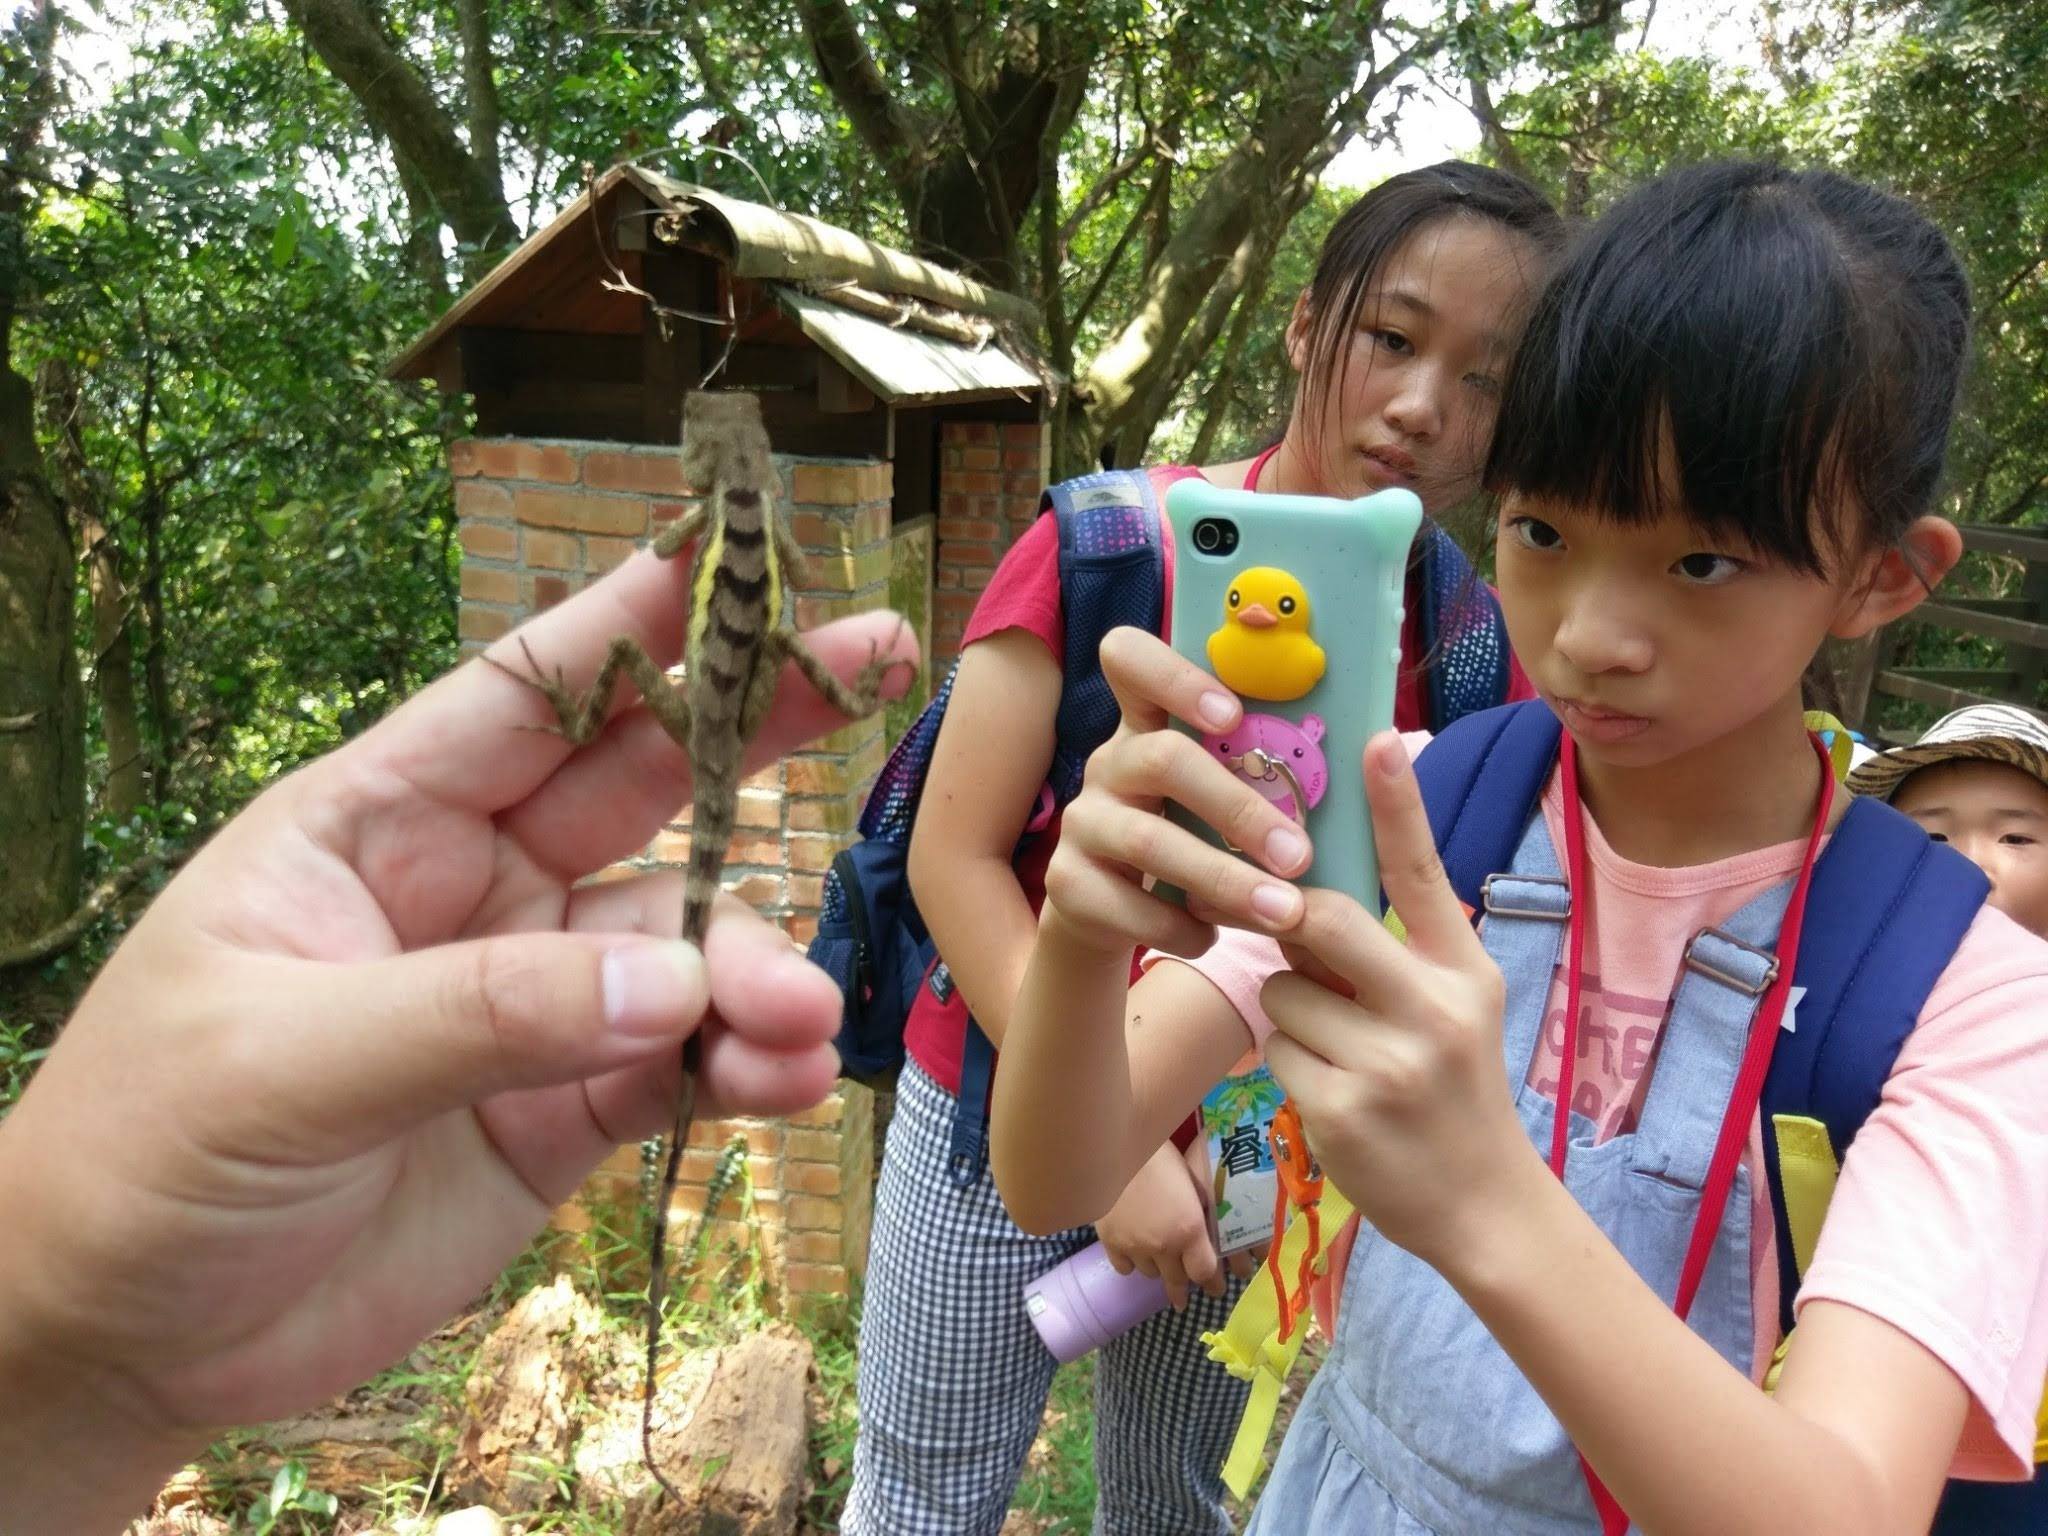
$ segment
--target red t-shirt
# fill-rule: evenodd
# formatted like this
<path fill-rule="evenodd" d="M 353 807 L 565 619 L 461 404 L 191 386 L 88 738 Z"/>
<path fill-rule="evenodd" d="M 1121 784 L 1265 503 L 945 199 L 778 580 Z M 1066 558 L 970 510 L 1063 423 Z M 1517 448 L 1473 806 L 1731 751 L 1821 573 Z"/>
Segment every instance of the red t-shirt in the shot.
<path fill-rule="evenodd" d="M 1058 533 L 1055 519 L 1042 515 L 1004 556 L 976 606 L 963 635 L 962 648 L 1012 627 L 1036 636 L 1063 666 L 1064 620 L 1058 569 Z M 958 1092 L 968 1008 L 956 989 L 942 1003 L 929 986 L 921 989 L 905 1026 L 905 1049 L 924 1071 L 952 1092 Z M 1420 643 L 1415 603 L 1411 592 L 1402 634 L 1404 668 L 1396 692 L 1394 726 L 1399 731 L 1430 728 L 1424 673 L 1417 664 Z M 1034 913 L 1043 905 L 1045 872 L 1058 840 L 1058 816 L 1027 844 L 1016 861 L 1016 875 Z M 1147 470 L 1162 499 L 1169 484 L 1200 473 L 1189 466 L 1154 466 Z M 1532 698 L 1535 692 L 1511 654 L 1508 700 Z M 1174 567 L 1171 529 L 1164 539 L 1166 612 L 1170 612 Z M 1133 977 L 1139 974 L 1134 954 Z"/>

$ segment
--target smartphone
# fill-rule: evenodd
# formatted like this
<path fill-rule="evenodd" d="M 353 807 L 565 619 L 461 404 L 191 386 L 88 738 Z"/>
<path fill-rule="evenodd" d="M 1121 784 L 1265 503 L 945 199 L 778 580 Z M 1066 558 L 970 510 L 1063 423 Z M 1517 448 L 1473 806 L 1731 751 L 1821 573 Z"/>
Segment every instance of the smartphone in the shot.
<path fill-rule="evenodd" d="M 1245 714 L 1234 731 L 1214 733 L 1175 723 L 1306 829 L 1313 847 L 1313 860 L 1299 882 L 1343 891 L 1377 914 L 1381 909 L 1379 877 L 1361 771 L 1363 745 L 1392 724 L 1398 675 L 1408 553 L 1421 524 L 1422 504 L 1412 492 L 1394 488 L 1355 500 L 1231 491 L 1191 477 L 1169 487 L 1166 502 L 1176 555 L 1170 626 L 1173 647 L 1240 697 Z M 1173 819 L 1222 847 L 1220 835 L 1178 806 L 1168 805 Z"/>

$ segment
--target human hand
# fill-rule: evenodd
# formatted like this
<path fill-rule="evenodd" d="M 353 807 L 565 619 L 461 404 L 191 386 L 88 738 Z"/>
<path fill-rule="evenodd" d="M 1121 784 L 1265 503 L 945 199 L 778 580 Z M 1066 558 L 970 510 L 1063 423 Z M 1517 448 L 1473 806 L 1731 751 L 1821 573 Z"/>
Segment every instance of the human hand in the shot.
<path fill-rule="evenodd" d="M 1113 1266 L 1122 1275 L 1135 1271 L 1162 1279 L 1174 1309 L 1184 1309 L 1191 1284 L 1215 1296 L 1223 1293 L 1222 1271 L 1205 1191 L 1172 1142 L 1167 1142 L 1143 1165 L 1095 1229 Z"/>
<path fill-rule="evenodd" d="M 700 1101 L 708 1112 L 787 1113 L 822 1098 L 834 1080 L 838 992 L 776 929 L 731 900 L 719 907 L 701 954 L 680 942 L 680 871 L 581 885 L 579 879 L 636 851 L 690 796 L 689 762 L 642 707 L 620 705 L 601 738 L 582 751 L 535 727 L 553 720 L 544 697 L 491 666 L 471 663 L 444 677 L 364 736 L 273 786 L 236 817 L 168 886 L 104 967 L 0 1136 L 0 1529 L 85 1530 L 123 1519 L 214 1426 L 273 1418 L 322 1400 L 381 1369 L 482 1289 L 611 1150 L 667 1126 L 679 1089 L 679 1043 L 708 1017 Z M 541 661 L 586 684 L 615 634 L 634 633 L 660 663 L 680 653 L 688 598 L 684 565 L 644 555 L 521 631 Z M 749 760 L 758 766 L 843 722 L 792 669 Z M 864 615 L 813 632 L 811 645 L 842 678 L 909 639 L 893 615 Z M 520 667 L 516 636 L 496 648 Z"/>
<path fill-rule="evenodd" d="M 1152 635 L 1122 627 L 1104 638 L 1100 659 L 1123 716 L 1116 734 L 1089 759 L 1083 789 L 1063 812 L 1060 841 L 1046 872 L 1046 910 L 1066 932 L 1108 953 L 1144 946 L 1187 957 L 1199 956 L 1214 939 L 1214 921 L 1225 920 L 1275 933 L 1290 928 L 1301 912 L 1300 892 L 1281 878 L 1306 869 L 1311 847 L 1299 827 L 1188 736 L 1167 724 L 1174 717 L 1208 731 L 1228 729 L 1242 717 L 1241 703 L 1214 679 Z M 1161 814 L 1170 798 L 1212 826 L 1235 847 L 1259 850 L 1268 871 L 1211 845 Z M 1183 907 L 1147 890 L 1149 880 L 1164 880 L 1188 895 Z"/>
<path fill-rule="evenodd" d="M 1266 1047 L 1269 1067 L 1294 1101 L 1321 1168 L 1382 1234 L 1440 1268 L 1469 1243 L 1484 1242 L 1493 1202 L 1535 1153 L 1515 1113 L 1502 1058 L 1501 1025 L 1505 986 L 1442 869 L 1407 752 L 1393 733 L 1381 733 L 1365 749 L 1364 772 L 1383 884 L 1409 935 L 1405 946 L 1355 900 L 1330 890 L 1309 890 L 1304 917 L 1285 945 L 1296 968 L 1268 980 L 1261 999 L 1276 1028 Z"/>
<path fill-rule="evenodd" d="M 1220 1235 L 1217 1225 L 1216 1209 L 1223 1194 L 1223 1181 L 1209 1159 L 1206 1136 L 1197 1133 L 1181 1154 L 1191 1177 L 1202 1194 L 1211 1240 L 1220 1249 Z M 1264 1261 L 1267 1249 L 1263 1242 L 1221 1256 L 1223 1267 L 1236 1279 L 1250 1278 Z"/>

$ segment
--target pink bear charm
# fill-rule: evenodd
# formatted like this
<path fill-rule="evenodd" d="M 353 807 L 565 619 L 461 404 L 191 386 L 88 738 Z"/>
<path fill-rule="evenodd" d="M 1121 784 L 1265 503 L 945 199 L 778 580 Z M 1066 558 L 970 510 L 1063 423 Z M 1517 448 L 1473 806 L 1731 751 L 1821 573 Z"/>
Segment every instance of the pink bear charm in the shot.
<path fill-rule="evenodd" d="M 1204 747 L 1230 768 L 1246 778 L 1284 814 L 1298 821 L 1324 797 L 1328 780 L 1327 758 L 1318 744 L 1325 735 L 1324 722 L 1315 714 L 1306 715 L 1298 724 L 1273 714 L 1247 713 L 1237 728 L 1224 734 L 1207 734 L 1202 738 Z M 1297 807 L 1286 776 L 1272 768 L 1261 774 L 1256 763 L 1243 761 L 1254 750 L 1285 766 L 1300 786 L 1307 806 Z"/>

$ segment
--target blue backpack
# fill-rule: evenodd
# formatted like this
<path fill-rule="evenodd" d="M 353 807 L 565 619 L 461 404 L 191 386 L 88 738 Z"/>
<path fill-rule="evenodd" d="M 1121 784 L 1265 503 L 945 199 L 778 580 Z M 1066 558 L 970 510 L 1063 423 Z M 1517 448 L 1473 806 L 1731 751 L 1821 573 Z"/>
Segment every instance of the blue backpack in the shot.
<path fill-rule="evenodd" d="M 826 877 L 818 929 L 807 953 L 839 983 L 845 1003 L 837 1044 L 844 1076 L 870 1082 L 888 1080 L 903 1064 L 903 1031 L 920 988 L 929 984 L 943 1000 L 953 986 L 908 887 L 906 852 L 958 664 L 885 762 L 858 824 L 861 840 L 837 855 Z M 1045 491 L 1039 507 L 1058 519 L 1059 576 L 1064 618 L 1064 685 L 1055 723 L 1055 750 L 1047 783 L 1054 809 L 1062 809 L 1079 791 L 1087 760 L 1116 730 L 1120 712 L 1098 661 L 1101 641 L 1110 629 L 1129 624 L 1157 634 L 1163 629 L 1165 590 L 1161 511 L 1152 481 L 1144 471 L 1106 471 L 1066 481 Z M 1448 534 L 1428 523 L 1420 552 L 1420 629 L 1430 657 L 1430 703 L 1434 727 L 1498 704 L 1507 693 L 1508 644 L 1497 604 Z M 948 1166 L 951 1179 L 963 1188 L 977 1180 L 984 1165 L 986 1106 L 996 1053 L 984 1033 L 969 1021 Z"/>
<path fill-rule="evenodd" d="M 1787 1120 L 1819 1121 L 1838 1167 L 1857 1131 L 1876 1107 L 1899 1050 L 1989 892 L 1989 881 L 1975 865 L 1881 801 L 1860 798 L 1851 805 L 1814 870 L 1793 982 L 1803 989 L 1795 1029 L 1775 1044 L 1760 1107 L 1768 1131 Z M 1548 707 L 1534 701 L 1472 715 L 1436 736 L 1416 761 L 1424 802 L 1447 875 L 1461 900 L 1478 912 L 1487 875 L 1508 868 L 1556 761 L 1562 727 Z M 2021 1484 L 1950 1483 L 1934 1528 L 1937 1533 L 2048 1532 L 2048 1479 Z M 1801 1272 L 1800 1248 L 1788 1219 L 1779 1134 L 1765 1134 L 1763 1144 L 1777 1229 L 1781 1333 L 1790 1333 Z"/>

